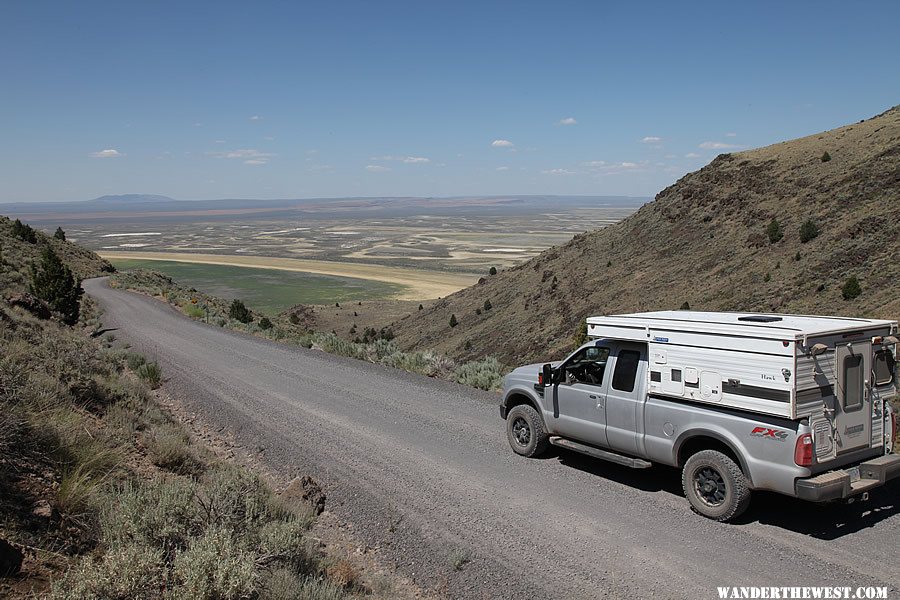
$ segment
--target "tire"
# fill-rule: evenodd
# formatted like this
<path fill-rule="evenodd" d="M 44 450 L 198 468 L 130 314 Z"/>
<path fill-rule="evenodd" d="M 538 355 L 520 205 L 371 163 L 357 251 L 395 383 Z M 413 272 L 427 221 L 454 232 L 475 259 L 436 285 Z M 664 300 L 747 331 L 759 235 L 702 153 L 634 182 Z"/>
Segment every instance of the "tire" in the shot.
<path fill-rule="evenodd" d="M 749 506 L 751 493 L 748 483 L 740 467 L 731 458 L 720 452 L 713 450 L 704 450 L 693 455 L 686 461 L 682 473 L 682 483 L 685 495 L 694 511 L 703 516 L 716 521 L 725 522 L 740 516 Z"/>
<path fill-rule="evenodd" d="M 542 418 L 531 405 L 519 405 L 510 410 L 507 416 L 507 435 L 509 443 L 514 452 L 525 457 L 536 457 L 546 452 L 550 445 L 548 436 Z"/>

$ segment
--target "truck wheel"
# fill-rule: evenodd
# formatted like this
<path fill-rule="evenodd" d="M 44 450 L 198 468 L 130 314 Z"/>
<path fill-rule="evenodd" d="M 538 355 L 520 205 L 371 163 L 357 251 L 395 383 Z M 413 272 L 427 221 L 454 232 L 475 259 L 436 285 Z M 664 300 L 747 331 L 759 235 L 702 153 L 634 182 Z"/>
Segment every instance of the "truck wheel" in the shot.
<path fill-rule="evenodd" d="M 705 450 L 692 455 L 686 462 L 683 469 L 682 480 L 684 492 L 694 511 L 705 517 L 721 522 L 735 518 L 746 510 L 750 501 L 750 489 L 746 479 L 739 466 L 729 457 L 722 453 L 714 450 Z"/>
<path fill-rule="evenodd" d="M 507 430 L 508 440 L 514 452 L 520 455 L 528 457 L 535 457 L 544 453 L 549 446 L 549 437 L 545 430 L 543 420 L 536 410 L 529 405 L 519 405 L 512 409 L 507 416 Z"/>

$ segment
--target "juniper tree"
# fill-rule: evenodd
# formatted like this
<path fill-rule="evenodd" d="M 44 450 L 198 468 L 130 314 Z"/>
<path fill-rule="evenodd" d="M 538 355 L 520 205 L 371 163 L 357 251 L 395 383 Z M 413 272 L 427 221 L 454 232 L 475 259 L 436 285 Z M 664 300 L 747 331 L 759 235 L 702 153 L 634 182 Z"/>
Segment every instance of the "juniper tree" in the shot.
<path fill-rule="evenodd" d="M 71 271 L 60 259 L 49 246 L 45 246 L 42 251 L 39 265 L 32 264 L 31 269 L 32 280 L 30 290 L 33 295 L 47 302 L 51 309 L 61 314 L 63 318 L 63 322 L 69 325 L 73 325 L 78 321 L 80 310 L 80 298 L 83 291 Z"/>

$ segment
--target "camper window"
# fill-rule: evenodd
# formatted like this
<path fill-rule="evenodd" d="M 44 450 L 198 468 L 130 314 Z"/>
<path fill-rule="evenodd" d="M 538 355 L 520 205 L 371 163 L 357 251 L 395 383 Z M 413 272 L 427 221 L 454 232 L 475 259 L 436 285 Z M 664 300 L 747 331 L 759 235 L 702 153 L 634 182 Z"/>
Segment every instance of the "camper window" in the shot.
<path fill-rule="evenodd" d="M 892 353 L 885 349 L 875 352 L 874 371 L 874 381 L 877 386 L 889 385 L 894 381 L 895 362 Z"/>
<path fill-rule="evenodd" d="M 864 390 L 863 373 L 863 357 L 859 354 L 844 357 L 843 363 L 843 372 L 844 398 L 843 407 L 845 411 L 857 410 L 862 407 Z"/>
<path fill-rule="evenodd" d="M 621 391 L 632 392 L 635 386 L 635 381 L 639 365 L 640 355 L 639 351 L 629 350 L 620 350 L 617 356 L 615 366 L 612 382 L 612 387 L 617 390 Z"/>

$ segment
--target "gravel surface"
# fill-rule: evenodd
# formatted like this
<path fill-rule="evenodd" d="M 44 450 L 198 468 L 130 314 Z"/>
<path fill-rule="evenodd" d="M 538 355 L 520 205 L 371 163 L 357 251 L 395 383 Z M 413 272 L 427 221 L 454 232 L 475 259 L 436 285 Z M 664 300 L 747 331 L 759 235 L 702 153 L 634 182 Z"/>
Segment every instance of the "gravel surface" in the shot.
<path fill-rule="evenodd" d="M 893 556 L 900 545 L 900 485 L 879 489 L 868 503 L 822 507 L 771 494 L 755 493 L 751 508 L 737 525 L 716 524 L 693 514 L 681 493 L 679 472 L 662 466 L 639 472 L 564 452 L 542 459 L 524 459 L 513 454 L 507 445 L 495 395 L 313 350 L 286 346 L 192 321 L 159 300 L 108 288 L 104 279 L 84 281 L 84 288 L 102 304 L 104 328 L 117 328 L 116 336 L 162 365 L 168 391 L 209 424 L 230 430 L 239 444 L 256 451 L 268 467 L 285 476 L 309 473 L 328 493 L 327 509 L 352 525 L 354 534 L 421 586 L 455 598 L 717 597 L 716 586 L 754 585 L 883 586 L 900 589 L 900 562 Z M 458 570 L 453 563 L 460 554 L 472 559 Z"/>

